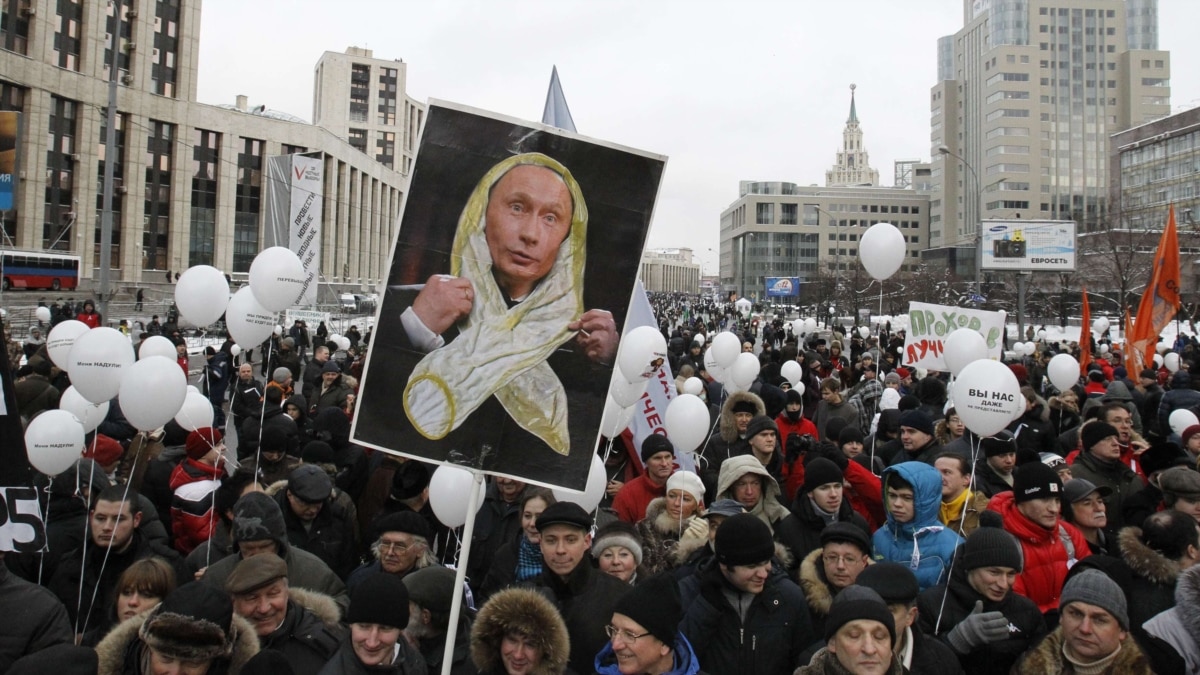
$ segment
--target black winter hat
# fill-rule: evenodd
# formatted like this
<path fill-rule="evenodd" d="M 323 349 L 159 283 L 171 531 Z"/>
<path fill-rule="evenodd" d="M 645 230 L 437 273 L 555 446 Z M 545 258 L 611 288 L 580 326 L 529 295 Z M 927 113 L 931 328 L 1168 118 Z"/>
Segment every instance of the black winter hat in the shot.
<path fill-rule="evenodd" d="M 643 464 L 647 463 L 651 457 L 658 453 L 665 452 L 671 453 L 674 457 L 674 447 L 670 440 L 664 435 L 653 433 L 646 437 L 641 446 L 641 457 Z"/>
<path fill-rule="evenodd" d="M 1186 462 L 1186 456 L 1180 446 L 1174 443 L 1166 441 L 1154 442 L 1137 460 L 1145 475 L 1150 476 L 1156 472 L 1168 469 Z"/>
<path fill-rule="evenodd" d="M 281 557 L 286 557 L 287 546 L 286 527 L 281 510 L 277 502 L 264 492 L 250 492 L 239 498 L 233 507 L 232 539 L 235 544 L 244 541 L 273 540 L 278 546 L 277 554 Z"/>
<path fill-rule="evenodd" d="M 1097 420 L 1088 423 L 1081 428 L 1079 432 L 1083 450 L 1088 451 L 1098 443 L 1107 438 L 1114 436 L 1119 436 L 1119 431 L 1113 426 L 1103 421 Z"/>
<path fill-rule="evenodd" d="M 826 617 L 824 640 L 827 642 L 834 637 L 840 628 L 851 621 L 860 620 L 871 620 L 881 623 L 887 628 L 893 645 L 895 641 L 895 621 L 885 601 L 877 592 L 863 586 L 855 584 L 843 589 L 835 598 Z"/>
<path fill-rule="evenodd" d="M 754 565 L 770 559 L 774 556 L 775 550 L 774 542 L 770 528 L 763 521 L 753 514 L 746 513 L 733 516 L 726 519 L 718 530 L 715 539 L 716 557 L 719 563 L 729 566 L 746 565 Z"/>
<path fill-rule="evenodd" d="M 373 540 L 382 537 L 384 532 L 405 532 L 416 537 L 423 537 L 427 543 L 433 538 L 433 531 L 425 517 L 415 511 L 398 511 L 378 518 L 371 526 L 371 530 L 374 534 Z"/>
<path fill-rule="evenodd" d="M 233 603 L 227 593 L 207 583 L 193 581 L 174 590 L 148 616 L 139 631 L 139 637 L 149 647 L 162 654 L 184 660 L 207 660 L 227 657 L 232 651 L 237 635 L 233 625 Z"/>
<path fill-rule="evenodd" d="M 796 389 L 789 389 L 786 394 L 786 404 L 803 404 L 803 395 Z"/>
<path fill-rule="evenodd" d="M 1017 451 L 1017 446 L 1015 438 L 1008 430 L 1002 430 L 993 436 L 980 439 L 980 444 L 986 458 L 988 458 Z"/>
<path fill-rule="evenodd" d="M 344 620 L 346 624 L 362 623 L 386 626 L 402 629 L 407 626 L 409 619 L 409 593 L 406 586 L 400 578 L 392 574 L 380 573 L 368 577 L 354 588 L 350 597 L 350 604 Z"/>
<path fill-rule="evenodd" d="M 824 439 L 829 440 L 839 439 L 841 431 L 847 426 L 846 420 L 840 417 L 832 417 L 826 421 L 824 431 Z"/>
<path fill-rule="evenodd" d="M 301 457 L 302 461 L 308 464 L 336 464 L 336 456 L 331 446 L 327 442 L 315 440 L 306 444 L 301 453 Z"/>
<path fill-rule="evenodd" d="M 822 547 L 830 543 L 848 543 L 857 546 L 865 554 L 871 554 L 871 545 L 870 534 L 861 527 L 850 522 L 838 521 L 825 526 L 820 533 L 819 540 Z"/>
<path fill-rule="evenodd" d="M 962 547 L 962 562 L 965 570 L 969 571 L 977 568 L 994 566 L 1011 568 L 1019 572 L 1022 570 L 1022 554 L 1019 544 L 1013 536 L 1003 529 L 992 527 L 979 527 L 967 537 Z"/>
<path fill-rule="evenodd" d="M 919 409 L 907 411 L 901 415 L 900 422 L 900 427 L 908 427 L 922 432 L 930 436 L 934 436 L 934 421 L 928 414 Z"/>
<path fill-rule="evenodd" d="M 830 483 L 843 483 L 843 472 L 830 459 L 819 457 L 805 464 L 805 475 L 802 490 L 805 495 L 818 487 Z"/>
<path fill-rule="evenodd" d="M 839 447 L 851 442 L 864 443 L 864 434 L 856 427 L 852 426 L 844 427 L 837 438 Z"/>
<path fill-rule="evenodd" d="M 429 484 L 431 479 L 430 472 L 426 464 L 416 460 L 408 460 L 394 471 L 390 496 L 392 500 L 402 501 L 420 495 Z"/>
<path fill-rule="evenodd" d="M 748 413 L 752 415 L 757 414 L 758 409 L 754 401 L 750 400 L 739 400 L 731 406 L 731 413 Z"/>
<path fill-rule="evenodd" d="M 1061 500 L 1063 493 L 1062 483 L 1056 470 L 1040 462 L 1031 462 L 1019 466 L 1015 469 L 1013 489 L 1015 502 L 1020 503 L 1041 498 L 1057 498 Z"/>
<path fill-rule="evenodd" d="M 873 565 L 868 565 L 855 580 L 855 584 L 872 590 L 879 594 L 886 604 L 908 604 L 915 600 L 921 591 L 914 573 L 907 566 L 888 561 L 880 561 Z"/>
<path fill-rule="evenodd" d="M 747 426 L 746 437 L 748 439 L 753 437 L 764 431 L 774 431 L 778 437 L 778 427 L 772 418 L 765 415 L 758 415 L 751 419 Z"/>
<path fill-rule="evenodd" d="M 627 616 L 660 641 L 669 646 L 674 646 L 678 627 L 683 618 L 683 613 L 679 593 L 673 577 L 667 572 L 655 576 L 639 584 L 619 599 L 614 607 L 613 612 Z"/>

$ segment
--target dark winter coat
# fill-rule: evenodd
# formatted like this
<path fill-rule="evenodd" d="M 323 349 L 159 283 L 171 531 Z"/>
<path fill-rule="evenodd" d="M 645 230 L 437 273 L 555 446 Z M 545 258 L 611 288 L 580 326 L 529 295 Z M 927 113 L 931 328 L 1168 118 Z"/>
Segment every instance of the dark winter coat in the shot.
<path fill-rule="evenodd" d="M 723 462 L 731 457 L 743 454 L 748 450 L 748 445 L 739 433 L 732 408 L 739 403 L 752 403 L 756 408 L 755 416 L 767 414 L 765 405 L 759 397 L 749 392 L 738 392 L 728 396 L 721 407 L 717 429 L 697 452 L 699 469 L 699 474 L 706 487 L 705 504 L 714 502 L 718 491 L 717 486 L 720 469 Z"/>
<path fill-rule="evenodd" d="M 554 573 L 546 571 L 526 583 L 524 587 L 541 590 L 549 595 L 555 603 L 566 624 L 572 647 L 569 659 L 570 668 L 579 673 L 591 672 L 594 657 L 608 641 L 605 628 L 611 620 L 617 601 L 633 588 L 629 585 L 594 568 L 590 555 L 585 555 L 565 581 Z"/>
<path fill-rule="evenodd" d="M 273 486 L 275 499 L 283 514 L 288 541 L 291 548 L 300 548 L 318 557 L 340 578 L 346 578 L 357 564 L 357 544 L 355 538 L 355 518 L 332 497 L 326 500 L 314 520 L 306 526 L 291 509 L 285 486 L 277 483 Z"/>
<path fill-rule="evenodd" d="M 835 656 L 822 647 L 812 658 L 809 663 L 794 671 L 794 675 L 853 675 L 849 670 L 842 666 Z M 904 671 L 900 664 L 894 657 L 885 675 L 903 675 Z"/>
<path fill-rule="evenodd" d="M 230 402 L 230 413 L 233 415 L 240 433 L 244 427 L 245 422 L 250 419 L 259 417 L 262 409 L 262 401 L 264 392 L 263 383 L 254 378 L 249 382 L 245 382 L 237 377 L 232 384 L 233 392 Z"/>
<path fill-rule="evenodd" d="M 1010 671 L 1013 675 L 1040 674 L 1070 675 L 1076 672 L 1073 666 L 1063 655 L 1063 630 L 1061 626 L 1046 636 L 1035 648 L 1028 652 L 1024 656 Z M 1154 675 L 1148 660 L 1132 637 L 1128 635 L 1121 643 L 1119 652 L 1112 663 L 1103 671 L 1103 675 Z"/>
<path fill-rule="evenodd" d="M 1104 499 L 1108 521 L 1108 528 L 1115 531 L 1127 524 L 1142 524 L 1125 522 L 1123 508 L 1125 501 L 1135 495 L 1144 488 L 1145 484 L 1141 477 L 1120 460 L 1107 461 L 1098 458 L 1090 451 L 1080 452 L 1071 466 L 1072 478 L 1084 478 L 1099 487 L 1109 487 L 1113 492 Z"/>
<path fill-rule="evenodd" d="M 300 456 L 300 441 L 298 429 L 293 419 L 285 413 L 284 407 L 274 408 L 268 407 L 260 417 L 251 417 L 241 426 L 237 451 L 239 459 L 243 459 L 254 456 L 258 450 L 262 431 L 275 427 L 289 439 L 285 451 L 289 455 Z"/>
<path fill-rule="evenodd" d="M 64 605 L 47 589 L 24 580 L 11 573 L 4 564 L 0 561 L 0 672 L 6 672 L 15 660 L 55 644 L 74 644 L 74 632 Z"/>
<path fill-rule="evenodd" d="M 97 645 L 96 650 L 99 661 L 98 675 L 150 675 L 149 671 L 142 670 L 144 644 L 138 633 L 151 613 L 143 613 L 128 619 L 117 626 Z M 233 618 L 233 628 L 236 632 L 231 655 L 227 658 L 215 660 L 209 668 L 206 675 L 238 675 L 248 660 L 259 652 L 259 642 L 252 625 L 245 619 L 235 614 Z"/>
<path fill-rule="evenodd" d="M 1121 557 L 1133 574 L 1131 585 L 1126 591 L 1129 601 L 1128 612 L 1130 624 L 1136 634 L 1142 632 L 1142 625 L 1151 618 L 1175 605 L 1175 587 L 1181 572 L 1180 564 L 1145 545 L 1141 540 L 1142 532 L 1140 528 L 1129 525 L 1118 533 L 1117 542 Z"/>
<path fill-rule="evenodd" d="M 1055 452 L 1057 434 L 1049 420 L 1048 409 L 1039 402 L 1033 408 L 1028 410 L 1019 418 L 1008 425 L 1008 430 L 1013 433 L 1016 438 L 1019 455 L 1034 456 L 1043 452 Z"/>
<path fill-rule="evenodd" d="M 314 399 L 316 392 L 319 392 L 322 381 L 322 371 L 324 363 L 313 359 L 308 362 L 304 369 L 301 392 L 305 399 L 310 401 Z"/>
<path fill-rule="evenodd" d="M 981 457 L 976 463 L 974 470 L 975 486 L 978 491 L 986 495 L 989 499 L 1003 492 L 1012 492 L 1012 486 L 1005 482 L 1002 477 L 987 464 L 986 458 Z"/>
<path fill-rule="evenodd" d="M 788 675 L 800 665 L 800 654 L 818 638 L 812 630 L 803 595 L 798 586 L 778 570 L 769 577 L 762 592 L 750 597 L 744 620 L 726 597 L 726 591 L 734 592 L 714 560 L 680 584 L 680 594 L 684 604 L 684 618 L 680 626 L 681 632 L 689 638 L 704 669 L 709 672 L 724 675 Z"/>
<path fill-rule="evenodd" d="M 477 513 L 474 526 L 470 559 L 468 563 L 467 574 L 472 587 L 478 591 L 481 587 L 497 551 L 503 546 L 521 536 L 520 494 L 514 502 L 505 502 L 500 496 L 494 481 L 487 487 L 483 504 Z"/>
<path fill-rule="evenodd" d="M 817 511 L 808 493 L 799 493 L 792 505 L 791 512 L 799 527 L 797 528 L 798 536 L 790 552 L 799 561 L 813 551 L 821 548 L 820 533 L 827 526 L 825 521 Z M 852 524 L 861 528 L 864 533 L 870 533 L 872 530 L 865 519 L 851 507 L 849 499 L 843 498 L 838 511 L 838 521 Z"/>
<path fill-rule="evenodd" d="M 1192 673 L 1200 672 L 1200 566 L 1194 566 L 1179 576 L 1175 592 L 1175 606 L 1155 616 L 1144 625 L 1144 630 L 1150 637 L 1166 643 L 1179 656 L 1186 661 L 1187 672 Z"/>
<path fill-rule="evenodd" d="M 151 541 L 135 528 L 132 541 L 123 553 L 112 552 L 94 545 L 89 539 L 85 554 L 82 548 L 71 551 L 63 556 L 48 587 L 66 607 L 73 624 L 78 620 L 77 625 L 82 633 L 86 627 L 84 622 L 103 621 L 104 608 L 115 601 L 116 584 L 121 574 L 136 561 L 153 556 L 162 557 L 174 566 L 178 564 L 180 557 L 178 553 L 162 544 Z M 82 600 L 79 598 L 82 586 Z"/>
<path fill-rule="evenodd" d="M 966 654 L 956 654 L 957 661 L 974 675 L 1006 674 L 1022 654 L 1040 641 L 1048 630 L 1042 614 L 1035 603 L 1023 596 L 1011 591 L 999 602 L 994 602 L 976 591 L 970 584 L 960 555 L 952 572 L 949 582 L 923 591 L 918 598 L 918 624 L 921 631 L 942 641 L 951 649 L 947 636 L 951 630 L 972 613 L 977 601 L 983 601 L 983 612 L 1001 612 L 1009 622 L 1009 637 L 1002 641 L 981 646 Z"/>
<path fill-rule="evenodd" d="M 908 630 L 908 637 L 911 641 L 912 656 L 910 666 L 904 669 L 905 674 L 920 675 L 964 675 L 964 668 L 955 657 L 953 650 L 942 642 L 925 634 L 915 626 L 911 626 Z M 972 666 L 971 675 L 981 671 Z"/>
<path fill-rule="evenodd" d="M 27 420 L 43 410 L 59 408 L 60 394 L 58 389 L 52 385 L 46 377 L 36 374 L 31 374 L 15 384 L 14 388 L 18 413 Z"/>
<path fill-rule="evenodd" d="M 316 675 L 333 656 L 347 632 L 339 623 L 340 610 L 333 599 L 319 593 L 298 588 L 289 588 L 289 598 L 284 622 L 268 636 L 259 638 L 261 649 L 271 649 L 281 652 L 288 661 L 295 675 Z"/>

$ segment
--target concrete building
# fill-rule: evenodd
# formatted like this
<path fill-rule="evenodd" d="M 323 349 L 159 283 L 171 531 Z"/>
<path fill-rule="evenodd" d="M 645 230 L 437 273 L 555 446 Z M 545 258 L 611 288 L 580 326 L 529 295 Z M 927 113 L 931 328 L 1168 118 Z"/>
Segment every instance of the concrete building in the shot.
<path fill-rule="evenodd" d="M 1064 219 L 1077 221 L 1081 234 L 1097 229 L 1109 215 L 1109 137 L 1113 133 L 1166 116 L 1170 111 L 1170 54 L 1158 49 L 1157 0 L 963 0 L 964 28 L 938 42 L 938 82 L 930 92 L 932 178 L 930 237 L 933 247 L 976 247 L 981 219 L 1001 218 Z"/>
<path fill-rule="evenodd" d="M 118 103 L 112 275 L 118 289 L 142 282 L 164 282 L 168 271 L 179 272 L 194 264 L 210 264 L 240 277 L 263 246 L 265 157 L 300 152 L 317 153 L 324 160 L 324 187 L 321 281 L 364 288 L 374 286 L 384 275 L 406 181 L 405 176 L 352 146 L 340 133 L 261 106 L 251 109 L 242 96 L 236 105 L 206 105 L 196 101 L 201 4 L 198 0 L 117 0 L 112 4 L 74 0 L 22 0 L 0 4 L 0 109 L 22 112 L 22 139 L 17 149 L 21 176 L 13 210 L 4 213 L 3 245 L 26 249 L 49 249 L 81 255 L 81 286 L 89 287 L 98 266 L 100 198 L 105 157 L 104 143 L 111 36 L 117 32 Z"/>
<path fill-rule="evenodd" d="M 701 265 L 697 262 L 693 262 L 693 251 L 689 248 L 661 248 L 647 250 L 642 254 L 640 276 L 646 290 L 652 292 L 675 292 L 695 294 L 700 292 Z"/>
<path fill-rule="evenodd" d="M 406 95 L 406 65 L 401 59 L 387 60 L 374 58 L 372 50 L 350 46 L 344 53 L 325 51 L 315 67 L 313 99 L 313 124 L 324 127 L 389 168 L 394 168 L 406 176 L 410 173 L 426 107 Z"/>

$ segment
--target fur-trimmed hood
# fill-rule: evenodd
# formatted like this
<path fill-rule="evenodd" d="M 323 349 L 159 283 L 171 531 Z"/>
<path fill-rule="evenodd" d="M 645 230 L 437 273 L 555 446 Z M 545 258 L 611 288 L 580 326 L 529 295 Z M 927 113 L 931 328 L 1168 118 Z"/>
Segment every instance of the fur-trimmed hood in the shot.
<path fill-rule="evenodd" d="M 719 420 L 719 429 L 721 437 L 725 442 L 731 444 L 737 441 L 739 436 L 733 410 L 734 405 L 748 402 L 753 404 L 756 410 L 755 416 L 766 415 L 765 404 L 759 396 L 749 392 L 738 392 L 729 395 L 721 408 Z"/>
<path fill-rule="evenodd" d="M 798 581 L 807 601 L 811 613 L 823 616 L 828 614 L 835 595 L 823 572 L 821 557 L 823 553 L 823 548 L 817 548 L 805 556 L 800 565 L 797 575 Z M 875 564 L 873 560 L 867 555 L 867 565 Z"/>
<path fill-rule="evenodd" d="M 1181 570 L 1179 563 L 1169 559 L 1145 545 L 1141 540 L 1142 530 L 1135 526 L 1127 526 L 1118 533 L 1117 541 L 1122 558 L 1135 574 L 1153 583 L 1163 585 L 1174 585 L 1179 577 Z"/>
<path fill-rule="evenodd" d="M 1035 648 L 1027 652 L 1014 668 L 1013 672 L 1028 673 L 1060 673 L 1064 671 L 1063 638 L 1063 627 L 1059 626 L 1045 637 Z M 1149 662 L 1134 640 L 1132 634 L 1128 634 L 1121 644 L 1119 652 L 1112 663 L 1102 672 L 1107 675 L 1153 675 Z"/>
<path fill-rule="evenodd" d="M 331 628 L 338 626 L 341 615 L 340 609 L 332 597 L 315 591 L 296 587 L 289 587 L 288 591 L 290 600 L 309 611 Z"/>
<path fill-rule="evenodd" d="M 570 640 L 565 623 L 553 603 L 535 589 L 511 588 L 493 595 L 480 610 L 471 631 L 470 641 L 472 661 L 481 672 L 504 672 L 500 654 L 500 645 L 505 635 L 512 631 L 527 635 L 540 649 L 543 657 L 539 666 L 531 671 L 531 675 L 560 675 L 567 666 L 570 653 Z"/>
<path fill-rule="evenodd" d="M 152 612 L 147 612 L 127 619 L 112 629 L 95 648 L 98 656 L 98 675 L 121 675 L 125 670 L 126 659 L 132 658 L 141 659 L 140 650 L 134 645 L 141 642 L 139 631 Z M 224 669 L 218 668 L 210 668 L 209 675 L 238 675 L 245 663 L 259 651 L 259 642 L 253 625 L 243 618 L 235 614 L 233 618 L 233 625 L 237 633 L 227 665 Z M 134 672 L 140 672 L 140 665 L 135 665 Z"/>
<path fill-rule="evenodd" d="M 1195 566 L 1191 572 L 1180 574 L 1175 591 L 1175 609 L 1182 626 L 1195 638 L 1200 635 L 1200 566 Z"/>
<path fill-rule="evenodd" d="M 681 525 L 679 520 L 672 518 L 666 508 L 666 497 L 656 497 L 647 506 L 645 519 L 656 532 L 664 536 L 673 536 L 677 538 L 682 531 L 687 529 L 693 519 L 701 515 L 702 509 L 698 508 L 695 514 L 691 517 L 683 520 Z"/>

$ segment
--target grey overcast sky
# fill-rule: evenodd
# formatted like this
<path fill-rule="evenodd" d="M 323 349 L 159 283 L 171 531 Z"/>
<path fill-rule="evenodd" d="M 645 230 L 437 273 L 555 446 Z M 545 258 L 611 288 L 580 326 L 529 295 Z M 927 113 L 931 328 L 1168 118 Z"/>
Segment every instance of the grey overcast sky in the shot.
<path fill-rule="evenodd" d="M 894 159 L 929 158 L 929 91 L 936 78 L 936 40 L 962 25 L 962 0 L 618 1 L 488 0 L 427 2 L 392 0 L 204 0 L 200 43 L 199 100 L 208 103 L 233 103 L 237 94 L 249 95 L 250 102 L 311 119 L 314 66 L 322 53 L 357 46 L 372 49 L 376 58 L 401 59 L 407 64 L 407 94 L 418 100 L 448 100 L 525 119 L 540 120 L 552 65 L 556 65 L 576 124 L 581 134 L 670 156 L 648 244 L 655 247 L 690 246 L 714 274 L 720 212 L 737 197 L 738 180 L 777 180 L 821 185 L 840 145 L 849 102 L 849 83 L 857 84 L 858 111 L 872 165 L 885 185 L 891 185 Z M 1177 110 L 1200 104 L 1200 42 L 1191 34 L 1200 23 L 1200 1 L 1159 0 L 1160 48 L 1172 51 L 1172 106 Z"/>

